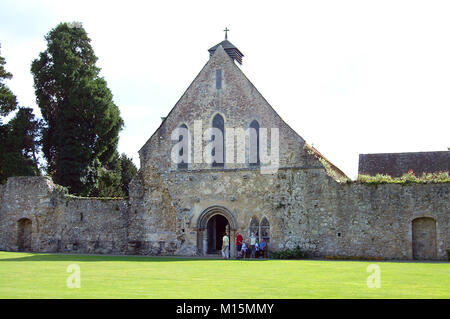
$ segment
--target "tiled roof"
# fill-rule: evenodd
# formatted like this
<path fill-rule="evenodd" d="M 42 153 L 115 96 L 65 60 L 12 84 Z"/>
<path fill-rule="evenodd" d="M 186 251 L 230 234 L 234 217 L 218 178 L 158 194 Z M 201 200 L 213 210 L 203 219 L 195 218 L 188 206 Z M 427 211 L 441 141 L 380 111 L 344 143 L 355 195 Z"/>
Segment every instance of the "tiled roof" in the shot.
<path fill-rule="evenodd" d="M 386 174 L 395 177 L 399 177 L 411 170 L 417 175 L 422 175 L 422 173 L 431 173 L 445 171 L 450 171 L 450 151 L 438 151 L 434 152 L 419 152 L 397 153 L 359 154 L 359 166 L 358 173 L 366 175 Z"/>

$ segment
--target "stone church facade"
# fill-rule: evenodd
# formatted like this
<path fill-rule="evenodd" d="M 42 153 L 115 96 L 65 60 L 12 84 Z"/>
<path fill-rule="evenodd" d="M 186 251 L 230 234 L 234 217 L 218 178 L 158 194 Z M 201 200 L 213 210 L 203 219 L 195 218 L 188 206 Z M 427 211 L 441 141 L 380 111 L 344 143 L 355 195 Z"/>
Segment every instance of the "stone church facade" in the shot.
<path fill-rule="evenodd" d="M 210 59 L 156 131 L 139 151 L 140 169 L 130 186 L 130 199 L 91 199 L 71 196 L 47 177 L 14 177 L 9 179 L 6 185 L 0 186 L 0 250 L 17 251 L 62 252 L 118 254 L 200 256 L 216 253 L 221 243 L 221 235 L 228 228 L 231 240 L 231 255 L 235 254 L 234 242 L 237 230 L 247 239 L 252 231 L 267 241 L 270 251 L 299 247 L 311 256 L 398 259 L 446 259 L 450 248 L 449 221 L 449 183 L 372 185 L 355 182 L 339 182 L 345 175 L 287 125 L 245 76 L 235 62 L 242 62 L 242 53 L 226 40 L 210 49 Z M 278 128 L 279 139 L 277 170 L 263 174 L 264 162 L 250 163 L 250 143 L 244 144 L 244 161 L 239 161 L 226 151 L 240 147 L 226 134 L 234 128 L 246 129 L 251 127 Z M 173 132 L 179 127 L 185 128 L 191 135 L 200 125 L 203 131 L 214 126 L 224 132 L 224 144 L 225 163 L 217 165 L 194 159 L 197 148 L 207 149 L 208 141 L 194 136 L 194 140 L 187 149 L 190 161 L 178 165 L 170 158 L 174 145 Z"/>

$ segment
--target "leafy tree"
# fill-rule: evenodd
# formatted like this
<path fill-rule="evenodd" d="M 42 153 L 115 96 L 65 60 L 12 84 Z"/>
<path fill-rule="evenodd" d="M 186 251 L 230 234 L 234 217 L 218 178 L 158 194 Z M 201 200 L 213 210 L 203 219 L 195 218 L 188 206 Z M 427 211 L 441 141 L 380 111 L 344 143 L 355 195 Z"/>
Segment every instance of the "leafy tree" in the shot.
<path fill-rule="evenodd" d="M 33 61 L 31 69 L 34 79 L 37 102 L 41 110 L 45 124 L 43 131 L 43 152 L 48 164 L 47 170 L 58 184 L 68 187 L 71 192 L 80 195 L 91 195 L 95 187 L 99 170 L 97 160 L 105 167 L 116 160 L 116 151 L 119 138 L 118 134 L 123 125 L 119 109 L 114 103 L 112 94 L 103 78 L 99 76 L 100 69 L 96 65 L 97 58 L 91 46 L 89 37 L 80 23 L 61 23 L 53 29 L 46 35 L 47 49 L 39 54 L 39 58 Z"/>
<path fill-rule="evenodd" d="M 137 173 L 137 168 L 133 162 L 131 158 L 127 157 L 126 153 L 122 153 L 120 157 L 121 175 L 121 179 L 122 191 L 125 196 L 129 196 L 129 185 L 131 181 L 135 176 Z"/>
<path fill-rule="evenodd" d="M 40 174 L 37 155 L 39 151 L 41 121 L 36 119 L 31 108 L 25 108 L 21 107 L 13 119 L 10 120 L 7 124 L 3 124 L 1 117 L 0 120 L 0 183 L 5 183 L 8 177 L 13 176 L 33 175 Z M 0 116 L 5 116 L 17 109 L 18 102 L 16 97 L 10 89 L 6 86 L 5 81 L 12 79 L 12 74 L 6 71 L 4 67 L 6 63 L 5 59 L 0 55 Z"/>
<path fill-rule="evenodd" d="M 12 79 L 12 74 L 6 71 L 4 67 L 6 63 L 5 58 L 0 55 L 0 116 L 6 116 L 17 108 L 17 98 L 12 92 L 6 85 L 3 81 Z"/>
<path fill-rule="evenodd" d="M 103 168 L 100 173 L 98 185 L 98 195 L 96 196 L 103 197 L 123 197 L 124 195 L 122 191 L 121 178 L 121 166 L 118 164 L 114 170 L 110 170 Z"/>
<path fill-rule="evenodd" d="M 15 117 L 6 124 L 1 126 L 0 135 L 0 183 L 5 183 L 7 178 L 11 176 L 29 176 L 40 175 L 40 170 L 38 166 L 38 156 L 40 144 L 40 132 L 42 125 L 41 120 L 36 119 L 31 108 L 20 107 Z"/>
<path fill-rule="evenodd" d="M 122 155 L 115 157 L 118 159 L 107 166 L 101 168 L 98 172 L 98 182 L 95 186 L 95 190 L 91 193 L 95 196 L 102 197 L 120 197 L 129 196 L 129 184 L 136 174 L 137 173 L 137 169 L 131 158 L 127 157 L 125 153 L 120 154 Z"/>

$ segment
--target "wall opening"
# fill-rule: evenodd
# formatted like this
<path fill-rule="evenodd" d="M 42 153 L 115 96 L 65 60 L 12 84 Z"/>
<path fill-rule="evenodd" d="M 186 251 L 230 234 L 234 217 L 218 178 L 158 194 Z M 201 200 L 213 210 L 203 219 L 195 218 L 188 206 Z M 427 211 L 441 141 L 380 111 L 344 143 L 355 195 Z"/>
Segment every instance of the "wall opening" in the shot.
<path fill-rule="evenodd" d="M 429 217 L 423 217 L 412 220 L 412 239 L 413 259 L 421 260 L 434 259 L 437 257 L 436 244 L 436 223 L 434 219 Z"/>
<path fill-rule="evenodd" d="M 259 221 L 257 217 L 253 217 L 251 220 L 249 230 L 249 234 L 247 235 L 251 236 L 252 232 L 259 240 Z"/>
<path fill-rule="evenodd" d="M 177 169 L 186 169 L 188 168 L 189 154 L 188 155 L 189 147 L 189 140 L 188 138 L 183 136 L 183 134 L 180 134 L 179 137 L 178 142 L 183 142 L 182 147 L 179 151 L 179 157 L 181 160 L 181 162 L 177 164 Z M 184 129 L 188 132 L 188 128 L 187 125 L 183 124 L 179 128 Z"/>
<path fill-rule="evenodd" d="M 261 222 L 260 229 L 261 227 L 261 240 L 264 239 L 268 245 L 269 241 L 270 243 L 270 226 L 269 222 L 266 217 L 264 217 Z"/>
<path fill-rule="evenodd" d="M 204 210 L 200 215 L 197 221 L 197 250 L 199 255 L 205 255 L 209 253 L 210 249 L 215 247 L 217 253 L 217 247 L 221 249 L 223 233 L 223 229 L 228 228 L 229 233 L 228 234 L 230 241 L 230 255 L 234 257 L 235 247 L 235 232 L 237 228 L 237 220 L 230 210 L 222 206 L 211 206 Z M 217 231 L 222 232 L 220 236 L 220 240 L 217 239 Z M 215 244 L 210 242 L 210 238 L 215 238 Z M 210 230 L 215 228 L 216 230 L 215 236 Z M 214 216 L 215 218 L 215 227 L 212 226 L 214 222 Z"/>
<path fill-rule="evenodd" d="M 31 219 L 23 218 L 18 221 L 18 250 L 26 252 L 31 251 L 32 228 L 32 223 Z"/>
<path fill-rule="evenodd" d="M 249 162 L 250 166 L 259 166 L 260 164 L 259 149 L 260 145 L 259 136 L 259 131 L 260 127 L 259 123 L 255 120 L 253 120 L 250 125 L 249 146 Z"/>
<path fill-rule="evenodd" d="M 219 114 L 216 114 L 213 119 L 212 127 L 217 129 L 221 131 L 222 135 L 218 137 L 222 139 L 221 140 L 217 140 L 216 144 L 217 146 L 212 149 L 211 156 L 218 159 L 218 161 L 214 160 L 212 164 L 212 167 L 224 167 L 225 157 L 225 142 L 224 121 L 223 117 Z M 214 141 L 217 137 L 213 135 L 211 140 Z"/>
<path fill-rule="evenodd" d="M 219 214 L 212 216 L 209 220 L 207 224 L 208 251 L 208 253 L 212 254 L 219 253 L 222 248 L 223 238 L 227 228 L 229 229 L 229 225 L 228 220 L 223 216 Z"/>
<path fill-rule="evenodd" d="M 216 70 L 216 89 L 222 89 L 222 70 Z"/>

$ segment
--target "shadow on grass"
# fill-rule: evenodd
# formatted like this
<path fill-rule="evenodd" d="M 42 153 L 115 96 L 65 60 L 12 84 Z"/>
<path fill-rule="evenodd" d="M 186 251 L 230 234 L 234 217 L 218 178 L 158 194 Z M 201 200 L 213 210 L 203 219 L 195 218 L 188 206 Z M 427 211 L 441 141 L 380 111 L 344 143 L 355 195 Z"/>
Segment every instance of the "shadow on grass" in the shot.
<path fill-rule="evenodd" d="M 243 259 L 236 259 L 224 260 L 220 257 L 216 258 L 212 257 L 200 257 L 158 256 L 126 256 L 98 255 L 59 254 L 47 253 L 38 253 L 4 252 L 13 255 L 9 258 L 0 258 L 0 262 L 36 261 L 37 262 L 41 261 L 45 262 L 52 261 L 96 262 L 114 261 L 115 262 L 173 262 L 196 261 L 216 261 L 233 262 L 240 261 Z M 245 259 L 245 261 L 266 261 L 269 259 L 250 259 L 252 260 Z M 13 254 L 31 254 L 27 256 L 14 257 Z"/>

